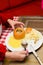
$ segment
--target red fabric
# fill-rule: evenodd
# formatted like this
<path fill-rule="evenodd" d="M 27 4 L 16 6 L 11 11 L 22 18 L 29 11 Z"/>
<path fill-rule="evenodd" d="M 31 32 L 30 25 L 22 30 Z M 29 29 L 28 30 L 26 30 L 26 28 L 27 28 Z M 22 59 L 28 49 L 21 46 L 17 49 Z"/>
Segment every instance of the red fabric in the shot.
<path fill-rule="evenodd" d="M 6 48 L 3 44 L 0 44 L 0 61 L 3 61 L 5 56 Z"/>
<path fill-rule="evenodd" d="M 0 11 L 2 11 L 11 7 L 16 6 L 23 3 L 30 1 L 32 0 L 18 0 L 20 1 L 16 0 L 0 0 Z"/>
<path fill-rule="evenodd" d="M 0 11 L 4 11 L 2 10 L 9 8 L 9 5 L 8 0 L 0 0 Z"/>
<path fill-rule="evenodd" d="M 0 14 L 4 22 L 7 22 L 5 21 L 9 18 L 12 18 L 14 16 L 43 16 L 43 10 L 41 8 L 41 1 L 37 0 L 39 1 L 36 1 L 29 3 L 23 5 L 16 8 L 10 9 L 9 10 L 4 12 Z"/>
<path fill-rule="evenodd" d="M 5 54 L 7 50 L 6 51 L 6 47 L 5 44 L 6 46 L 5 42 L 6 38 L 9 33 L 11 33 L 12 29 L 13 28 L 7 28 L 7 29 L 2 31 L 2 33 L 0 41 L 0 61 L 3 61 L 5 57 Z"/>
<path fill-rule="evenodd" d="M 6 38 L 9 33 L 11 33 L 12 29 L 13 28 L 7 28 L 5 31 L 5 26 L 3 26 L 3 28 L 0 41 L 0 61 L 3 61 L 5 56 L 5 54 L 7 50 L 6 51 L 6 47 L 5 44 L 6 46 L 5 42 Z M 19 17 L 15 17 L 14 20 L 16 21 L 18 18 Z"/>
<path fill-rule="evenodd" d="M 12 7 L 17 6 L 24 3 L 32 1 L 33 0 L 18 0 L 20 1 L 16 0 L 9 0 L 10 6 Z"/>

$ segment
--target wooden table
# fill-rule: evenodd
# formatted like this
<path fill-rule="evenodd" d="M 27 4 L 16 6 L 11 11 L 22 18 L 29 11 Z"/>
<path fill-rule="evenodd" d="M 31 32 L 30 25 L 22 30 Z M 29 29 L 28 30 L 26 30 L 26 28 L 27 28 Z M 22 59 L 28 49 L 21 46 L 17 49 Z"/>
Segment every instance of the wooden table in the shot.
<path fill-rule="evenodd" d="M 33 54 L 31 53 L 28 57 L 24 62 L 14 62 L 8 61 L 4 62 L 4 64 L 2 65 L 41 65 L 39 63 Z M 42 62 L 43 62 L 43 44 L 39 50 L 37 50 L 37 53 Z"/>
<path fill-rule="evenodd" d="M 31 54 L 33 53 L 29 54 L 28 58 L 23 62 L 14 62 L 8 61 L 3 63 L 5 64 L 2 65 L 41 65 L 39 63 L 33 54 Z M 43 18 L 41 17 L 42 18 L 36 17 L 37 18 L 32 17 L 28 19 L 25 21 L 29 24 L 26 26 L 32 27 L 38 30 L 43 34 Z M 43 44 L 36 52 L 43 63 Z M 23 21 L 23 20 L 22 19 L 22 21 Z"/>

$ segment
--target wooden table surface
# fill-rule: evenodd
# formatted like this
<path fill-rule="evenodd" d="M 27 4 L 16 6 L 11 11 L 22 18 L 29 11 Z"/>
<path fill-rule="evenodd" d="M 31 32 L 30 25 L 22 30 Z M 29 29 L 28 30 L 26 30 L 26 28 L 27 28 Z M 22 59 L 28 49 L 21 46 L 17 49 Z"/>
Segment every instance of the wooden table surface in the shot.
<path fill-rule="evenodd" d="M 33 54 L 31 54 L 33 53 L 29 54 L 28 58 L 23 62 L 17 62 L 5 61 L 3 65 L 41 65 L 39 63 Z M 43 44 L 39 50 L 37 50 L 37 52 L 35 53 L 37 53 L 42 62 L 43 62 Z"/>
<path fill-rule="evenodd" d="M 35 57 L 32 53 L 30 53 L 27 59 L 23 62 L 16 62 L 6 61 L 8 62 L 5 61 L 3 65 L 40 65 L 36 58 Z M 39 19 L 29 19 L 28 21 L 27 19 L 28 26 L 32 27 L 38 30 L 43 34 L 43 20 Z M 43 63 L 43 43 L 42 45 L 36 52 Z"/>

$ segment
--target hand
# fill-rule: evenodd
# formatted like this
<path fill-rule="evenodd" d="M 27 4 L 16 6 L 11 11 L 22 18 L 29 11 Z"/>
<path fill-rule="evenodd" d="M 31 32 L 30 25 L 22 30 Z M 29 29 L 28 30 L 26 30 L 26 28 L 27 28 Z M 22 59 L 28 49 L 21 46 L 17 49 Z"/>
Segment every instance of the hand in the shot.
<path fill-rule="evenodd" d="M 28 55 L 27 51 L 18 51 L 20 52 L 16 51 L 14 52 L 6 52 L 5 57 L 10 59 L 14 61 L 22 61 L 27 57 L 25 56 L 29 56 Z"/>
<path fill-rule="evenodd" d="M 7 20 L 7 21 L 11 26 L 13 30 L 15 27 L 15 26 L 18 27 L 23 27 L 24 25 L 22 22 L 14 21 L 10 19 Z"/>

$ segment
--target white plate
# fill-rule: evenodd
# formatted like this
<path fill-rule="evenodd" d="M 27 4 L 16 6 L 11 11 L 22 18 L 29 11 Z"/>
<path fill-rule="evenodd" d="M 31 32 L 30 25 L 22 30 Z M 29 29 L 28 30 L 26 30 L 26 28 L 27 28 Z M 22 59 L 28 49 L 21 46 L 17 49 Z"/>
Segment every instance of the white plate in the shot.
<path fill-rule="evenodd" d="M 10 32 L 6 38 L 5 43 L 8 49 L 12 51 L 21 51 L 25 49 L 21 46 L 20 48 L 14 48 L 8 44 L 9 42 L 8 41 L 11 35 L 12 36 L 13 36 L 13 32 L 11 32 L 11 34 Z M 13 42 L 12 41 L 12 43 L 13 43 Z"/>
<path fill-rule="evenodd" d="M 32 44 L 33 45 L 35 50 L 36 50 L 42 45 L 43 41 L 43 35 L 42 38 L 37 41 L 36 44 L 33 44 L 32 41 L 33 43 L 33 40 L 29 41 L 30 40 L 27 40 L 28 44 L 27 49 L 29 52 L 32 52 L 30 48 L 29 43 L 31 43 L 32 43 Z M 11 35 L 12 37 L 13 33 L 12 31 L 11 34 L 10 32 L 6 38 L 5 43 L 8 49 L 12 51 L 16 51 L 14 50 L 19 51 L 23 50 L 25 49 L 21 46 L 20 48 L 14 48 L 8 44 L 8 41 Z M 41 35 L 42 35 L 42 34 L 41 33 Z M 12 41 L 12 43 L 13 43 L 13 42 Z"/>

